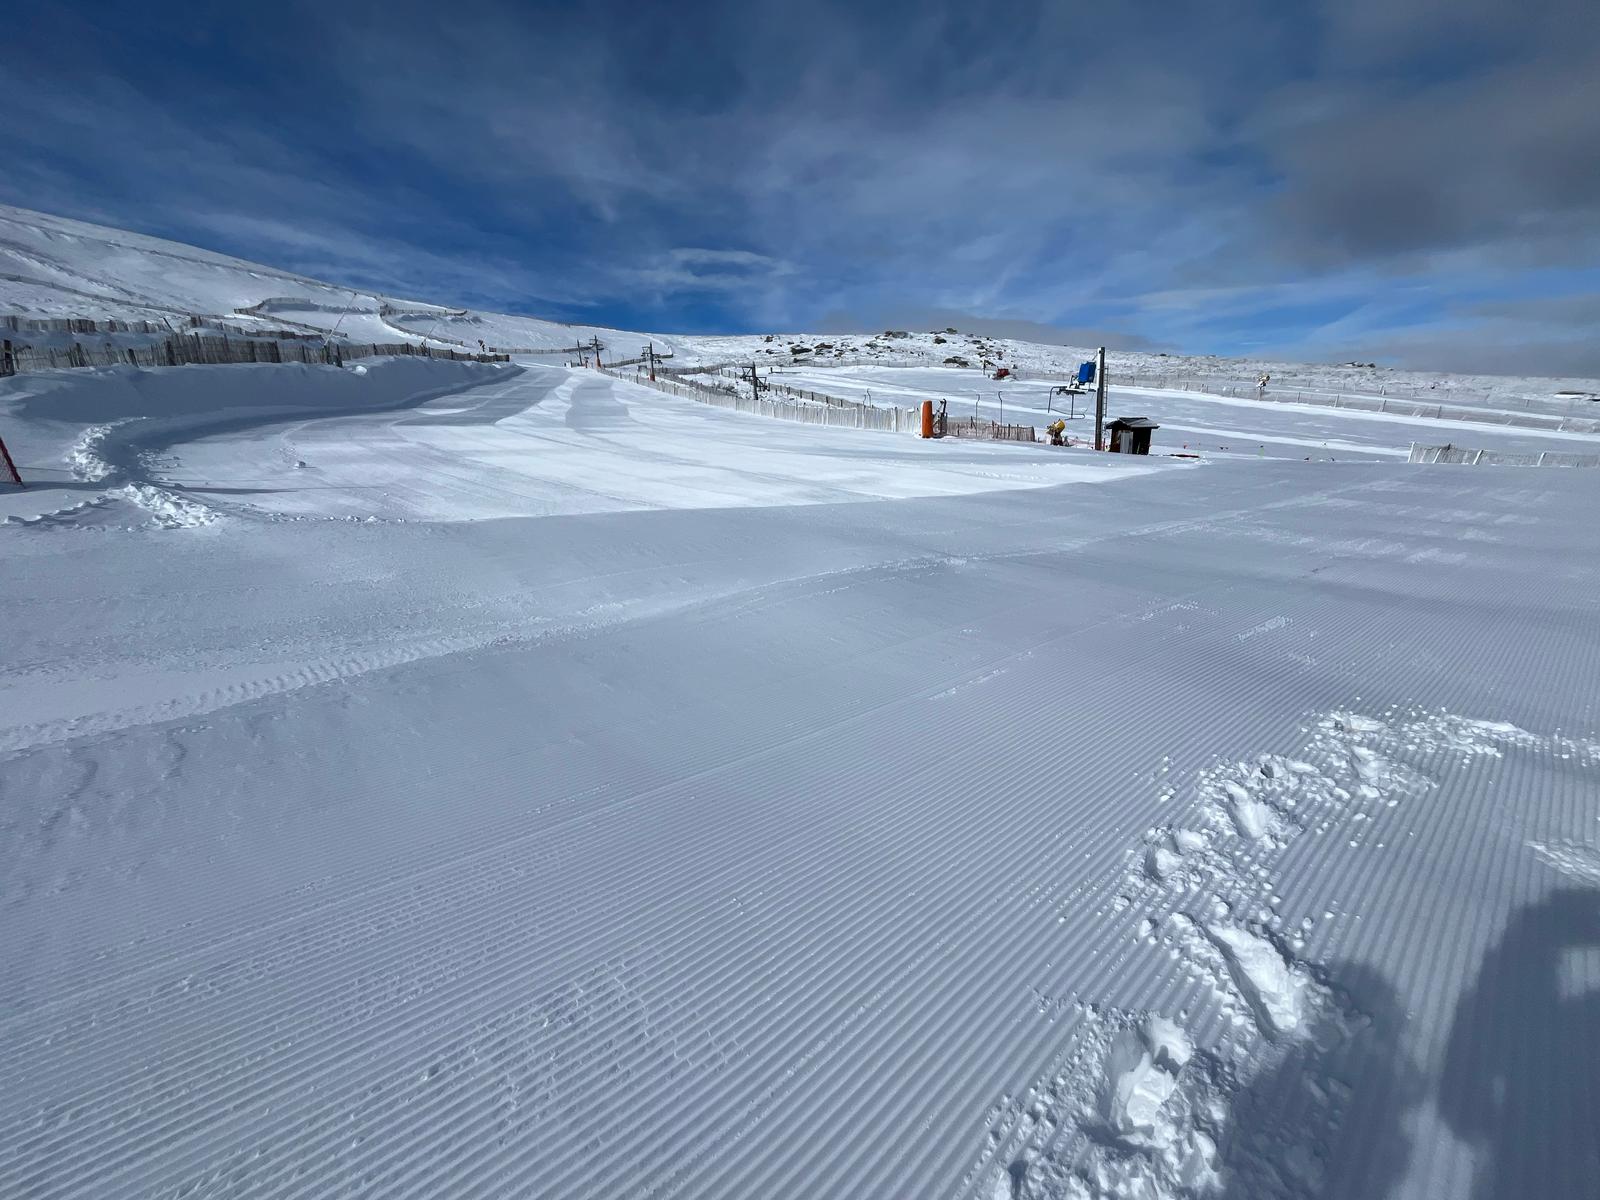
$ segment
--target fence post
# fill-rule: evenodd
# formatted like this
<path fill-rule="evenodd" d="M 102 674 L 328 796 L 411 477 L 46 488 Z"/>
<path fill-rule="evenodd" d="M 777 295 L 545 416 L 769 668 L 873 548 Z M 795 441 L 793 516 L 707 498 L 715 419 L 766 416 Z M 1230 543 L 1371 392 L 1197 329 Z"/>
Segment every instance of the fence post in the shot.
<path fill-rule="evenodd" d="M 16 373 L 12 342 L 6 338 L 0 345 L 0 376 L 9 376 Z"/>

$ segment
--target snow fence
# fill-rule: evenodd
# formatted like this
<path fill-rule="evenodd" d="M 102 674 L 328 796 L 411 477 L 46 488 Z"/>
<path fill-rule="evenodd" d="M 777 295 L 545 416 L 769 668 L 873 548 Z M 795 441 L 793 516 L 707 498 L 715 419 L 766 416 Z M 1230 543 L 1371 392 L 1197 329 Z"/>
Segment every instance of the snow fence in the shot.
<path fill-rule="evenodd" d="M 1517 453 L 1465 448 L 1450 444 L 1440 445 L 1423 445 L 1412 443 L 1408 460 L 1411 463 L 1434 463 L 1480 465 L 1582 467 L 1600 467 L 1600 454 L 1574 454 L 1553 452 Z"/>
<path fill-rule="evenodd" d="M 685 382 L 654 381 L 642 376 L 602 367 L 603 374 L 713 406 L 792 422 L 889 432 L 920 434 L 920 412 L 916 409 L 883 408 L 830 398 L 825 402 L 819 401 L 760 399 Z"/>

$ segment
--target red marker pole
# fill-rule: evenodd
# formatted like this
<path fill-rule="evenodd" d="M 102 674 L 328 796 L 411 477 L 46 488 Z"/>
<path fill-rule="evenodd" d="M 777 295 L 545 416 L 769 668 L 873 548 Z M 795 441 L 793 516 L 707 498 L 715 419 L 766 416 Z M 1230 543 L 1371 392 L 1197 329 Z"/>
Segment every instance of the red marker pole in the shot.
<path fill-rule="evenodd" d="M 18 487 L 26 487 L 5 445 L 4 440 L 0 438 L 0 459 L 3 459 L 4 465 L 12 480 Z"/>

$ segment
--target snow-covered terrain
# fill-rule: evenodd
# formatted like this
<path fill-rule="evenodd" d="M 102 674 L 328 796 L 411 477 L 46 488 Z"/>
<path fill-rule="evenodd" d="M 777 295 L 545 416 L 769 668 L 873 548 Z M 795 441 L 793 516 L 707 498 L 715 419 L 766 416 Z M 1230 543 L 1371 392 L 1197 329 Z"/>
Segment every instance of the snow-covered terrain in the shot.
<path fill-rule="evenodd" d="M 1223 454 L 1270 455 L 1333 460 L 1403 457 L 1410 443 L 1451 442 L 1504 450 L 1593 453 L 1600 450 L 1600 424 L 1580 431 L 1417 416 L 1280 400 L 1263 400 L 1195 390 L 1125 385 L 1110 371 L 1107 417 L 1145 415 L 1160 422 L 1162 431 L 1155 439 L 1156 449 Z M 953 367 L 848 366 L 831 368 L 791 367 L 770 376 L 782 384 L 879 405 L 915 406 L 924 399 L 945 400 L 952 417 L 1031 424 L 1040 429 L 1059 416 L 1070 416 L 1067 435 L 1093 443 L 1094 391 L 1070 398 L 1053 393 L 1066 374 L 996 381 Z"/>
<path fill-rule="evenodd" d="M 298 325 L 362 342 L 407 340 L 476 348 L 478 342 L 514 350 L 556 350 L 599 337 L 609 358 L 633 358 L 647 342 L 682 361 L 791 364 L 796 354 L 811 364 L 894 364 L 936 367 L 955 357 L 969 364 L 974 385 L 982 386 L 981 362 L 1007 366 L 1032 379 L 1066 378 L 1094 348 L 1050 346 L 955 331 L 890 330 L 876 335 L 803 333 L 730 336 L 639 333 L 458 308 L 335 285 L 173 242 L 0 204 L 0 316 L 115 318 L 158 321 L 200 314 L 267 329 Z M 1301 364 L 1111 350 L 1108 373 L 1121 384 L 1250 389 L 1263 373 L 1272 376 L 1272 394 L 1388 396 L 1440 403 L 1600 417 L 1600 383 L 1595 380 L 1430 373 L 1357 365 Z"/>
<path fill-rule="evenodd" d="M 0 316 L 171 321 L 196 315 L 269 329 L 298 325 L 357 341 L 389 342 L 407 340 L 475 346 L 479 339 L 516 349 L 555 349 L 598 336 L 608 344 L 619 331 L 519 317 L 475 313 L 335 285 L 169 241 L 0 204 Z M 638 337 L 630 333 L 620 350 L 637 353 Z"/>
<path fill-rule="evenodd" d="M 845 1196 L 1031 1198 L 1590 1196 L 1600 1175 L 1600 620 L 1600 470 L 1407 465 L 1412 440 L 1593 451 L 1600 436 L 1244 399 L 1113 381 L 1113 412 L 1150 412 L 1160 452 L 1191 443 L 1195 461 L 767 421 L 530 356 L 510 365 L 374 358 L 359 365 L 78 369 L 0 380 L 0 430 L 30 486 L 0 495 L 0 1196 Z M 168 244 L 44 221 L 52 282 L 0 285 L 0 315 L 246 309 L 253 271 L 296 321 L 340 316 L 316 284 L 194 251 L 176 268 Z M 937 363 L 794 368 L 776 381 L 901 408 L 928 396 L 1042 426 L 1040 378 L 998 383 Z M 363 318 L 414 327 L 425 307 L 374 298 Z M 678 354 L 731 357 L 731 342 L 679 338 Z"/>

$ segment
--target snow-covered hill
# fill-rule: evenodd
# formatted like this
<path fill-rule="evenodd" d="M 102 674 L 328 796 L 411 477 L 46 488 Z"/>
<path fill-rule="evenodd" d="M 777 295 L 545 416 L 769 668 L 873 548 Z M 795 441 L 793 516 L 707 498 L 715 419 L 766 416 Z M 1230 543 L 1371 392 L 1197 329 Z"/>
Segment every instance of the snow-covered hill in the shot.
<path fill-rule="evenodd" d="M 860 363 L 970 366 L 976 377 L 983 361 L 1029 376 L 1067 377 L 1095 348 L 1046 345 L 956 331 L 887 330 L 876 334 L 809 332 L 730 336 L 637 332 L 466 309 L 335 285 L 178 243 L 7 206 L 0 206 L 0 315 L 156 320 L 199 315 L 268 328 L 300 326 L 357 341 L 404 341 L 548 351 L 600 338 L 609 357 L 633 358 L 647 342 L 685 362 L 754 362 L 767 366 Z M 1108 355 L 1109 373 L 1121 384 L 1248 388 L 1265 373 L 1279 390 L 1308 389 L 1324 393 L 1420 397 L 1452 403 L 1517 404 L 1523 401 L 1579 406 L 1600 395 L 1600 380 L 1414 372 L 1373 366 L 1308 364 L 1112 350 Z"/>
<path fill-rule="evenodd" d="M 637 336 L 608 329 L 501 314 L 478 313 L 326 283 L 281 270 L 165 240 L 8 206 L 0 206 L 0 316 L 164 321 L 196 315 L 274 329 L 298 325 L 357 341 L 434 341 L 475 347 L 478 340 L 509 349 L 554 349 L 599 336 L 608 347 L 632 356 L 641 344 Z"/>

